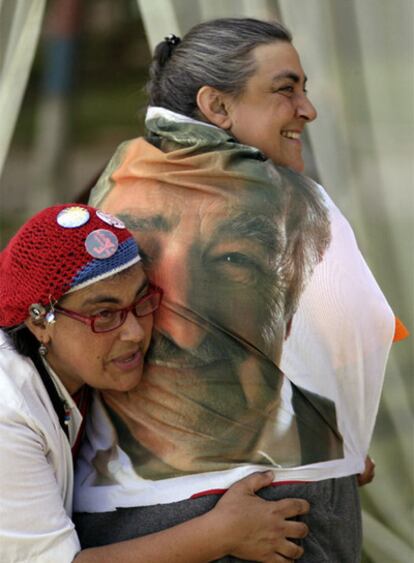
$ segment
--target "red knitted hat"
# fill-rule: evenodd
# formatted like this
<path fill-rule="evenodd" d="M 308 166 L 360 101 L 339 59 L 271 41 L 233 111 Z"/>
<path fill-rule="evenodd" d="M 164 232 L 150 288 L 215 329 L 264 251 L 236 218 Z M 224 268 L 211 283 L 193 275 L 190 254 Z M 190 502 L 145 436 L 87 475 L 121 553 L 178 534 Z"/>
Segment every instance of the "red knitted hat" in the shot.
<path fill-rule="evenodd" d="M 47 309 L 65 294 L 110 276 L 133 265 L 140 260 L 139 249 L 131 234 L 120 220 L 114 217 L 86 205 L 65 204 L 50 207 L 37 214 L 21 227 L 0 255 L 0 326 L 9 327 L 21 324 L 29 317 L 29 306 L 38 302 Z"/>

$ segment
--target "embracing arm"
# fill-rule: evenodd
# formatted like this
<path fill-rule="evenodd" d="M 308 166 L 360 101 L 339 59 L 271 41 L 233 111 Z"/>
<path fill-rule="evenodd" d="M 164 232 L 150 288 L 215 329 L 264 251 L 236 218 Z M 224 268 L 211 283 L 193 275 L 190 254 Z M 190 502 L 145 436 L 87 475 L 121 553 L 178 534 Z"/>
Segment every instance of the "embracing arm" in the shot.
<path fill-rule="evenodd" d="M 2 557 L 11 562 L 26 560 L 35 561 L 55 560 L 80 563 L 146 563 L 150 561 L 157 563 L 204 563 L 229 554 L 242 558 L 269 563 L 287 562 L 284 556 L 295 560 L 304 551 L 289 538 L 303 538 L 308 532 L 306 524 L 288 519 L 309 511 L 309 504 L 301 499 L 285 499 L 281 501 L 266 501 L 255 495 L 256 491 L 272 482 L 272 473 L 256 473 L 233 485 L 210 512 L 175 527 L 139 538 L 106 546 L 80 550 L 79 541 L 72 522 L 66 512 L 63 499 L 63 482 L 70 480 L 70 471 L 65 472 L 63 448 L 58 434 L 54 450 L 40 429 L 33 425 L 31 419 L 15 409 L 8 409 L 5 405 L 0 414 L 0 449 L 2 456 L 0 467 L 0 550 Z"/>
<path fill-rule="evenodd" d="M 76 556 L 75 563 L 143 563 L 150 561 L 157 563 L 203 563 L 223 557 L 228 554 L 241 558 L 268 563 L 286 562 L 286 558 L 297 559 L 303 554 L 303 549 L 287 538 L 303 538 L 308 532 L 307 526 L 303 523 L 287 519 L 308 512 L 309 504 L 301 499 L 285 499 L 281 501 L 264 501 L 254 494 L 259 489 L 270 484 L 272 480 L 272 473 L 255 473 L 232 486 L 210 512 L 169 529 L 139 538 L 102 547 L 85 549 Z"/>

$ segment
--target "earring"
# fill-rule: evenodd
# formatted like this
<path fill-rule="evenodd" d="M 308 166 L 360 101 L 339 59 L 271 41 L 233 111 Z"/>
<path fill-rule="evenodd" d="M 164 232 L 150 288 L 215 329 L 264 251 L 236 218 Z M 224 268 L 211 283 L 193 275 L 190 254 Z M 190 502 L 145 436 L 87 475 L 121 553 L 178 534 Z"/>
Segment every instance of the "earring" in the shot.
<path fill-rule="evenodd" d="M 42 342 L 39 347 L 38 351 L 41 356 L 44 357 L 47 355 L 48 351 L 48 349 L 45 343 Z"/>

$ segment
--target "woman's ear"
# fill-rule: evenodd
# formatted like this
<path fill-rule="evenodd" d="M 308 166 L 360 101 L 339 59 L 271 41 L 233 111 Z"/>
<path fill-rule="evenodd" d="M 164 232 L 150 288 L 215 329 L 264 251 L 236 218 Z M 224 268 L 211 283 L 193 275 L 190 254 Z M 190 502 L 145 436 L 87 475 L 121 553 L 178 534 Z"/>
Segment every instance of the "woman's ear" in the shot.
<path fill-rule="evenodd" d="M 34 322 L 32 318 L 28 318 L 25 322 L 26 326 L 39 342 L 39 343 L 48 344 L 51 339 L 50 331 L 51 329 L 49 324 L 45 321 L 41 322 Z"/>
<path fill-rule="evenodd" d="M 198 108 L 201 113 L 208 122 L 221 128 L 227 130 L 231 128 L 232 122 L 228 110 L 228 106 L 227 95 L 212 87 L 208 86 L 203 86 L 198 91 L 196 100 Z"/>

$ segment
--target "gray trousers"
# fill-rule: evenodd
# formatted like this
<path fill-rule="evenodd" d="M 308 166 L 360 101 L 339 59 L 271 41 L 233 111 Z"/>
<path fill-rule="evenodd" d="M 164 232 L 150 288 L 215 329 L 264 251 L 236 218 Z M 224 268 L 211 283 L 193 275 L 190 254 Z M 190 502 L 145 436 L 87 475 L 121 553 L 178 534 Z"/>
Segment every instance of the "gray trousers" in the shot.
<path fill-rule="evenodd" d="M 311 504 L 310 514 L 299 518 L 309 525 L 310 533 L 306 538 L 300 541 L 305 551 L 300 561 L 306 563 L 358 563 L 360 558 L 362 538 L 359 496 L 355 476 L 310 483 L 279 485 L 262 489 L 258 495 L 267 500 L 277 500 L 290 497 L 304 498 Z M 148 507 L 122 508 L 112 512 L 100 513 L 78 513 L 74 515 L 74 520 L 83 548 L 99 546 L 137 537 L 168 528 L 204 513 L 212 508 L 221 496 L 208 495 L 195 499 L 191 499 L 169 504 L 157 505 Z M 220 563 L 241 562 L 238 558 L 229 556 L 219 559 Z"/>

